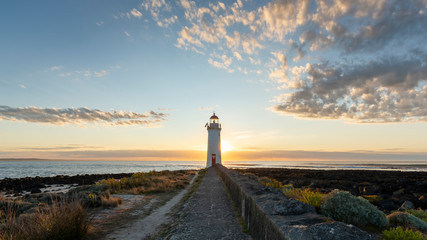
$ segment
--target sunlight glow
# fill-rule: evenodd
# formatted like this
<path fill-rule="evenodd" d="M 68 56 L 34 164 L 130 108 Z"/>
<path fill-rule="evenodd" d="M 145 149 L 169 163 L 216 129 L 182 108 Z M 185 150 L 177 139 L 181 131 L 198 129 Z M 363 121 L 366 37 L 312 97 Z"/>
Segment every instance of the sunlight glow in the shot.
<path fill-rule="evenodd" d="M 229 141 L 221 141 L 221 152 L 225 152 L 230 151 L 234 149 L 234 146 L 231 145 Z"/>

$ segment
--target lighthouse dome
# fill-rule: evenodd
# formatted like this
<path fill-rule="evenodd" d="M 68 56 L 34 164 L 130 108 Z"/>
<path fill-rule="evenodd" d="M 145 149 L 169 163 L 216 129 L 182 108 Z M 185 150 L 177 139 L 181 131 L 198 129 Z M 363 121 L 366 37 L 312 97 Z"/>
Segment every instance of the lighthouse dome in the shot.
<path fill-rule="evenodd" d="M 209 118 L 212 119 L 218 119 L 218 118 L 215 114 L 215 113 Z"/>

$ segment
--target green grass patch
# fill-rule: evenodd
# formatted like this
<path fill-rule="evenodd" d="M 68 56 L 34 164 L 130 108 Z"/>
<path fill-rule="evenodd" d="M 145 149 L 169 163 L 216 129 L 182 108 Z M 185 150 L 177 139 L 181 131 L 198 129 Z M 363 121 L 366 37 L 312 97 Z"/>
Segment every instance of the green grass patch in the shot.
<path fill-rule="evenodd" d="M 408 229 L 405 230 L 400 227 L 396 227 L 398 228 L 391 228 L 382 232 L 383 236 L 383 240 L 423 240 L 424 238 L 422 233 L 418 231 L 415 231 Z"/>
<path fill-rule="evenodd" d="M 283 187 L 285 188 L 282 188 L 283 193 L 287 196 L 308 204 L 314 207 L 319 211 L 320 207 L 323 203 L 325 198 L 325 194 L 320 192 L 316 190 L 287 187 Z"/>

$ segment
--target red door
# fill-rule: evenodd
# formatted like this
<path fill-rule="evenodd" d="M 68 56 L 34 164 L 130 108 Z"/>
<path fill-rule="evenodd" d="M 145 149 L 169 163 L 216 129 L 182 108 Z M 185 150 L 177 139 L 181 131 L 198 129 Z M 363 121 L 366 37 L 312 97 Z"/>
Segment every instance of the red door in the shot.
<path fill-rule="evenodd" d="M 216 154 L 212 154 L 212 165 L 216 164 Z"/>

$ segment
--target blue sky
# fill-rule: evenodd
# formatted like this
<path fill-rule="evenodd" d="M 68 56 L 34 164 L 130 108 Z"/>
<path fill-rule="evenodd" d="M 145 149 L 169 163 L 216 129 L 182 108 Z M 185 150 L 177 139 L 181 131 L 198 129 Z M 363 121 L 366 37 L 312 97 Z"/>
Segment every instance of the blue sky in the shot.
<path fill-rule="evenodd" d="M 395 154 L 426 154 L 427 128 L 427 55 L 425 43 L 426 3 L 420 0 L 403 1 L 311 1 L 307 0 L 257 1 L 249 0 L 220 2 L 148 0 L 144 1 L 15 1 L 4 3 L 0 11 L 0 146 L 0 157 L 92 158 L 98 153 L 100 158 L 105 157 L 105 151 L 115 152 L 116 158 L 128 158 L 130 152 L 142 155 L 148 151 L 158 151 L 158 159 L 169 155 L 164 152 L 177 150 L 187 152 L 205 150 L 207 135 L 204 124 L 215 110 L 223 125 L 223 140 L 227 150 L 264 152 L 276 157 L 279 150 L 285 160 L 287 151 L 344 152 L 362 152 Z"/>

